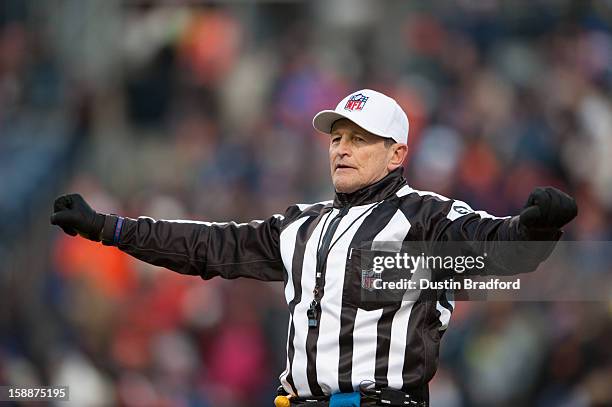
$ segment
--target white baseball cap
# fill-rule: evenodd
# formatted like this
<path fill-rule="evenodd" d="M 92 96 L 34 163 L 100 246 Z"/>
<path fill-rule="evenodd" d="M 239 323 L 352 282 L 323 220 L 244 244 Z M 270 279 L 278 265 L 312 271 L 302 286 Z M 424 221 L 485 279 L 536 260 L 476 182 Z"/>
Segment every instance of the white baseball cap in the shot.
<path fill-rule="evenodd" d="M 313 120 L 313 127 L 321 132 L 330 134 L 334 122 L 339 119 L 346 118 L 369 132 L 382 137 L 391 138 L 398 143 L 407 144 L 409 129 L 409 122 L 406 114 L 395 100 L 379 92 L 369 89 L 364 89 L 352 93 L 346 97 L 336 106 L 335 110 L 324 110 L 316 114 Z"/>

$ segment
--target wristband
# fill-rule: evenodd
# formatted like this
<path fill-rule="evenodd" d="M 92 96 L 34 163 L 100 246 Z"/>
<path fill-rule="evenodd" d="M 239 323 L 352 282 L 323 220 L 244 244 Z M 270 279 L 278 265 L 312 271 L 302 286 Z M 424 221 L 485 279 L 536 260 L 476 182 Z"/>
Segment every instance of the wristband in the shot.
<path fill-rule="evenodd" d="M 117 246 L 120 241 L 121 233 L 125 218 L 114 214 L 111 214 L 106 216 L 104 227 L 102 233 L 102 244 L 112 246 Z"/>

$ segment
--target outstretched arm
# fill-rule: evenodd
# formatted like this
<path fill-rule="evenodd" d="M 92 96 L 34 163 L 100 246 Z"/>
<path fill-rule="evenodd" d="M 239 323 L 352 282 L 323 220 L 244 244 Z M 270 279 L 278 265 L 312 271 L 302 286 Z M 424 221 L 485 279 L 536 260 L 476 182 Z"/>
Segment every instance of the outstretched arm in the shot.
<path fill-rule="evenodd" d="M 63 195 L 55 200 L 51 223 L 59 226 L 67 233 L 73 236 L 77 234 L 94 241 L 102 241 L 103 244 L 116 246 L 121 250 L 145 262 L 170 269 L 183 274 L 199 275 L 206 279 L 216 276 L 227 278 L 245 277 L 269 281 L 283 280 L 283 269 L 279 247 L 279 235 L 283 217 L 279 215 L 260 221 L 253 221 L 245 224 L 157 220 L 145 217 L 134 219 L 113 215 L 107 215 L 96 213 L 79 194 Z"/>
<path fill-rule="evenodd" d="M 553 187 L 535 188 L 530 195 L 524 208 L 518 216 L 501 218 L 490 215 L 482 211 L 474 211 L 462 202 L 456 201 L 449 205 L 449 210 L 446 218 L 434 232 L 433 242 L 468 242 L 476 253 L 488 253 L 489 266 L 486 271 L 489 274 L 513 274 L 532 271 L 551 254 L 562 233 L 561 228 L 577 215 L 577 205 L 572 197 Z"/>

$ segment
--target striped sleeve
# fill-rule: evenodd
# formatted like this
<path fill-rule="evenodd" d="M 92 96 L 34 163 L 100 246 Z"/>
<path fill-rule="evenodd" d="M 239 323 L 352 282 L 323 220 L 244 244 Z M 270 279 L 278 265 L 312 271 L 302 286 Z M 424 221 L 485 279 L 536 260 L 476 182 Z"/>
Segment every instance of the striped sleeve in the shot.
<path fill-rule="evenodd" d="M 188 220 L 157 220 L 147 217 L 140 217 L 136 219 L 125 218 L 112 215 L 107 215 L 107 224 L 115 227 L 105 227 L 106 243 L 115 245 L 121 250 L 140 260 L 157 266 L 164 267 L 182 274 L 199 275 L 206 280 L 218 276 L 228 279 L 243 277 L 267 281 L 283 281 L 283 266 L 280 253 L 279 235 L 284 224 L 299 216 L 301 209 L 296 205 L 289 208 L 284 215 L 275 215 L 263 220 L 255 220 L 247 223 L 225 222 L 203 222 Z"/>
<path fill-rule="evenodd" d="M 457 200 L 448 200 L 443 211 L 444 217 L 437 222 L 433 230 L 433 242 L 465 242 L 475 254 L 481 254 L 486 253 L 488 258 L 485 274 L 504 275 L 510 275 L 533 271 L 550 255 L 561 235 L 560 230 L 547 237 L 546 241 L 536 242 L 531 241 L 524 227 L 520 224 L 518 216 L 497 217 L 484 211 L 476 211 L 464 202 Z"/>

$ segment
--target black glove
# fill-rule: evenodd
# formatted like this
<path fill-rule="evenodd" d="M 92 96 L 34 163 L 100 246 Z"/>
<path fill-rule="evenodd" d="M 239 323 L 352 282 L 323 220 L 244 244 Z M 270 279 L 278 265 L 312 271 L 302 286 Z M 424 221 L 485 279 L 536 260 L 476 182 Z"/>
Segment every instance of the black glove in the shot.
<path fill-rule="evenodd" d="M 50 220 L 51 224 L 60 226 L 64 232 L 75 237 L 77 233 L 86 238 L 95 241 L 99 241 L 105 221 L 105 215 L 98 213 L 91 208 L 79 194 L 70 194 L 57 197 L 54 203 L 54 212 L 51 216 Z"/>
<path fill-rule="evenodd" d="M 531 232 L 541 232 L 554 231 L 558 230 L 577 216 L 577 206 L 574 198 L 555 188 L 551 187 L 537 187 L 530 195 L 524 208 L 520 214 L 520 223 L 526 227 Z"/>

